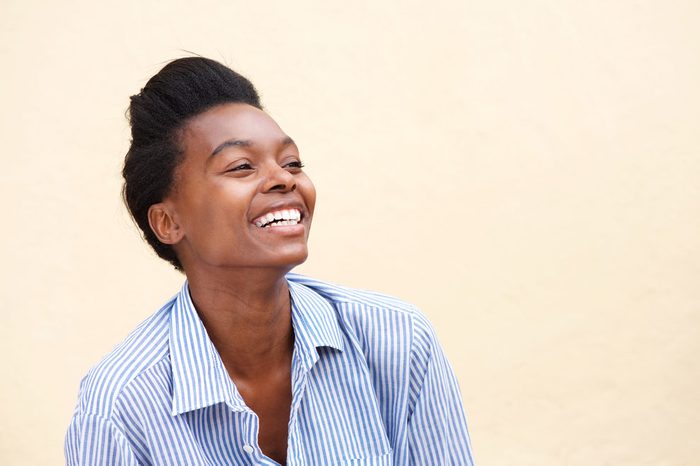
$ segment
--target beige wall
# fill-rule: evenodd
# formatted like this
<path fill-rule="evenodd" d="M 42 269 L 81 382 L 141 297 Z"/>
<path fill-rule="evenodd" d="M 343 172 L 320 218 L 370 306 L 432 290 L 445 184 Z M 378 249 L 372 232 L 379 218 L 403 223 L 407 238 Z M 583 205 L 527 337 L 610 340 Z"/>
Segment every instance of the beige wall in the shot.
<path fill-rule="evenodd" d="M 542 1 L 492 0 L 332 2 L 231 1 L 187 2 L 47 2 L 15 0 L 0 5 L 2 194 L 2 311 L 0 315 L 0 463 L 10 465 L 61 464 L 63 436 L 75 402 L 79 380 L 94 363 L 179 288 L 182 278 L 142 245 L 119 200 L 120 168 L 129 139 L 124 114 L 129 99 L 164 62 L 189 50 L 227 62 L 256 83 L 272 116 L 298 141 L 320 195 L 309 262 L 299 269 L 316 277 L 394 294 L 419 305 L 431 317 L 462 384 L 477 462 L 482 465 L 691 465 L 700 458 L 700 285 L 700 4 L 696 1 Z"/>

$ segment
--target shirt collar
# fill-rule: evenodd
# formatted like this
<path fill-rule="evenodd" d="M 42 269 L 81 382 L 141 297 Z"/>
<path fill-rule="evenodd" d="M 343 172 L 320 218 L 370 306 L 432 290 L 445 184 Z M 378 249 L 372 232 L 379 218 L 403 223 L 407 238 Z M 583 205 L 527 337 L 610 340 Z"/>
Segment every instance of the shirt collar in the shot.
<path fill-rule="evenodd" d="M 196 311 L 190 295 L 187 280 L 175 300 L 171 316 L 169 345 L 172 371 L 172 414 L 177 415 L 223 402 L 228 402 L 233 409 L 242 410 L 245 406 L 242 399 L 235 389 L 219 355 L 209 337 Z"/>
<path fill-rule="evenodd" d="M 187 280 L 174 301 L 171 315 L 169 344 L 172 373 L 172 415 L 177 415 L 223 402 L 227 403 L 233 410 L 240 411 L 248 409 L 230 378 L 216 349 L 208 336 L 207 332 L 196 311 L 190 295 Z M 323 297 L 307 286 L 290 281 L 294 278 L 290 275 L 288 281 L 292 304 L 292 321 L 295 334 L 295 352 L 307 370 L 311 368 L 319 358 L 317 347 L 329 347 L 343 351 L 342 333 L 334 307 Z"/>
<path fill-rule="evenodd" d="M 338 321 L 338 317 L 335 309 L 329 301 L 312 289 L 300 283 L 293 281 L 295 276 L 291 274 L 287 276 L 292 303 L 292 319 L 295 335 L 295 349 L 307 369 L 311 368 L 319 358 L 318 348 L 326 346 L 343 352 L 344 346 L 342 332 Z"/>

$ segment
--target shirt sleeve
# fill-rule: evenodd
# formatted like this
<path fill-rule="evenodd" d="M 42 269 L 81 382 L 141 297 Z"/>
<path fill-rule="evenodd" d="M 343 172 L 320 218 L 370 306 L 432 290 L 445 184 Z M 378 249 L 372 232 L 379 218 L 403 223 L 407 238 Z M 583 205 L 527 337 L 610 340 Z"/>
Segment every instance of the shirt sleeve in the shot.
<path fill-rule="evenodd" d="M 438 342 L 433 328 L 422 314 L 418 314 L 414 324 L 411 359 L 411 368 L 409 394 L 409 408 L 408 430 L 409 452 L 412 465 L 473 466 L 474 463 L 463 405 L 457 379 Z"/>
<path fill-rule="evenodd" d="M 127 466 L 138 466 L 139 464 L 124 435 L 117 429 L 111 421 L 100 416 L 88 414 L 75 413 L 65 438 L 65 449 L 66 465 L 71 466 L 91 466 L 104 465 Z"/>

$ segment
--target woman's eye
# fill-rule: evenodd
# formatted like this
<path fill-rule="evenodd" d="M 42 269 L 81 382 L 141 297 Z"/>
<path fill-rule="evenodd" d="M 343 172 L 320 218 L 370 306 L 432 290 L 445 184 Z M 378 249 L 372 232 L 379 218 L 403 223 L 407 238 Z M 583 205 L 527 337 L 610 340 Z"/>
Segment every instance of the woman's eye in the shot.
<path fill-rule="evenodd" d="M 251 170 L 252 166 L 248 163 L 243 163 L 226 170 L 228 172 L 242 171 L 247 170 Z"/>
<path fill-rule="evenodd" d="M 302 168 L 305 166 L 301 161 L 293 161 L 288 163 L 284 166 L 287 168 L 301 169 Z"/>

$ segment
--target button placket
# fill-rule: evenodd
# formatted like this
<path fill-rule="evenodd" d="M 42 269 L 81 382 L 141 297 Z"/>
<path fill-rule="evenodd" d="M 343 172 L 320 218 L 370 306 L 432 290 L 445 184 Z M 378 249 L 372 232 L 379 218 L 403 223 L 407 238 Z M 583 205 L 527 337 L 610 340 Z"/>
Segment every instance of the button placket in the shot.
<path fill-rule="evenodd" d="M 306 387 L 308 375 L 308 371 L 302 360 L 297 347 L 295 347 L 292 362 L 292 403 L 290 409 L 290 418 L 288 426 L 288 445 L 287 466 L 302 466 L 306 464 L 305 460 L 299 444 L 298 414 Z"/>
<path fill-rule="evenodd" d="M 252 465 L 260 464 L 261 459 L 260 456 L 261 453 L 257 442 L 259 430 L 259 419 L 256 413 L 249 408 L 246 408 L 246 419 L 244 422 L 244 430 L 245 432 L 242 439 L 244 443 L 242 449 L 250 459 Z"/>

